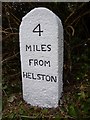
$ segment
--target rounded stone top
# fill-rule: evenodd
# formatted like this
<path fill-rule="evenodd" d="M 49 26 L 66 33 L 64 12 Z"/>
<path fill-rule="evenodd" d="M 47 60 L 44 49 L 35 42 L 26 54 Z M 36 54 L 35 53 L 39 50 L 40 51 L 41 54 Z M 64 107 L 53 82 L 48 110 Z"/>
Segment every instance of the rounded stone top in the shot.
<path fill-rule="evenodd" d="M 27 19 L 27 17 L 31 17 L 32 16 L 33 17 L 37 16 L 41 17 L 39 16 L 44 17 L 51 17 L 52 16 L 56 18 L 56 16 L 52 11 L 47 8 L 43 7 L 38 7 L 33 9 L 23 17 L 22 20 L 25 19 Z"/>

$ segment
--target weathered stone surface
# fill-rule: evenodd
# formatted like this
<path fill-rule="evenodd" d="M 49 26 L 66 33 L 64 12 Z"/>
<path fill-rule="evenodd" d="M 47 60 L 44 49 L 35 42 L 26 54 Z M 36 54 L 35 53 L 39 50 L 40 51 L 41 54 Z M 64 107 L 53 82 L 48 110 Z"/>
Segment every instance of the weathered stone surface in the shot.
<path fill-rule="evenodd" d="M 62 79 L 63 65 L 63 27 L 60 19 L 51 11 L 46 8 L 40 7 L 32 10 L 24 17 L 23 18 L 20 27 L 20 35 L 19 33 L 20 39 L 20 47 L 21 63 L 22 75 L 23 95 L 24 100 L 34 106 L 47 107 L 51 108 L 52 107 L 56 107 L 58 106 L 58 102 L 60 99 L 62 93 L 63 85 Z"/>

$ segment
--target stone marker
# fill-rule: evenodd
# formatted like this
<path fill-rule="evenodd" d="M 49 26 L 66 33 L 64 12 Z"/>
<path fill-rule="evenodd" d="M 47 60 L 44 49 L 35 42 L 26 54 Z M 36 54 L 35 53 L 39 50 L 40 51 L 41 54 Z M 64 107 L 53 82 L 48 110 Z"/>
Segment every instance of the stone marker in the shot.
<path fill-rule="evenodd" d="M 45 107 L 49 108 L 58 106 L 58 103 L 62 94 L 63 84 L 62 80 L 63 64 L 63 27 L 60 19 L 51 11 L 46 8 L 40 7 L 32 10 L 24 17 L 23 18 L 20 27 L 20 47 L 21 63 L 22 75 L 23 93 L 23 97 L 26 102 L 34 106 Z"/>

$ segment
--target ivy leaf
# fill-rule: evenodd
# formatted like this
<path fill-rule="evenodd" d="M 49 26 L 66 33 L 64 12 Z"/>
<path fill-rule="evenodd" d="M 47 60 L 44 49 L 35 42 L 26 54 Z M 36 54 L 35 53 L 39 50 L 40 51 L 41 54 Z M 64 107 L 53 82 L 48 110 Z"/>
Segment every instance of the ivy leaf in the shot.
<path fill-rule="evenodd" d="M 85 99 L 86 96 L 84 91 L 80 91 L 82 92 L 78 93 L 79 97 L 79 99 Z"/>
<path fill-rule="evenodd" d="M 16 98 L 13 94 L 12 97 L 11 95 L 8 99 L 8 102 L 12 103 Z"/>
<path fill-rule="evenodd" d="M 68 111 L 70 116 L 74 117 L 77 116 L 76 111 L 74 105 L 70 105 L 68 109 L 70 111 Z"/>

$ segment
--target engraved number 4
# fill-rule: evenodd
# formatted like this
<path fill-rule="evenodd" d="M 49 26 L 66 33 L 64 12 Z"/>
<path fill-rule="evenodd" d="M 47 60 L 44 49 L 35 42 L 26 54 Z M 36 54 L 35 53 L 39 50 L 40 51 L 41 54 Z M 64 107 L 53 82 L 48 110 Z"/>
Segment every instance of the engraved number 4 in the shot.
<path fill-rule="evenodd" d="M 39 33 L 39 36 L 41 36 L 41 32 L 44 32 L 42 31 L 41 30 L 41 25 L 39 23 L 33 30 L 34 33 Z"/>

